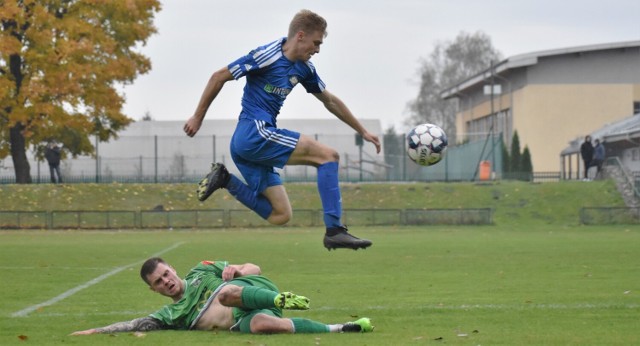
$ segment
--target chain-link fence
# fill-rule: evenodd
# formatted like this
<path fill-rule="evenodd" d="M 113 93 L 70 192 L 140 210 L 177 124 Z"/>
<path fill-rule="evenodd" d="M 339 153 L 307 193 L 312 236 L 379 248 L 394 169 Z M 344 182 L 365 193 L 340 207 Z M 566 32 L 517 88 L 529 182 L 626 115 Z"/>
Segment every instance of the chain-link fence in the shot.
<path fill-rule="evenodd" d="M 230 136 L 218 136 L 212 135 L 193 138 L 182 136 L 123 136 L 109 143 L 99 143 L 96 147 L 96 157 L 67 158 L 61 163 L 62 177 L 65 183 L 95 182 L 100 183 L 120 182 L 125 183 L 158 183 L 195 182 L 208 172 L 211 162 L 224 162 L 232 173 L 238 173 L 231 159 L 229 148 Z M 376 155 L 374 146 L 369 143 L 358 145 L 357 136 L 317 134 L 315 139 L 336 149 L 340 155 L 340 180 L 344 182 L 369 181 L 470 181 L 480 179 L 480 166 L 482 162 L 489 163 L 492 178 L 502 178 L 502 138 L 498 135 L 459 145 L 450 144 L 443 160 L 434 166 L 422 167 L 411 161 L 405 153 L 405 135 L 382 135 L 383 152 Z M 308 182 L 316 180 L 316 168 L 307 166 L 287 166 L 279 172 L 285 182 Z M 46 163 L 30 159 L 34 183 L 49 183 L 49 169 Z M 0 171 L 0 183 L 14 183 L 15 178 L 7 168 Z"/>
<path fill-rule="evenodd" d="M 586 207 L 580 209 L 580 223 L 587 225 L 601 225 L 624 224 L 640 224 L 640 208 L 636 207 Z"/>
<path fill-rule="evenodd" d="M 229 210 L 216 209 L 210 210 L 135 211 L 0 211 L 0 229 L 175 229 L 198 228 L 256 227 L 265 227 L 270 225 L 248 209 L 235 209 Z M 492 224 L 492 210 L 488 208 L 474 209 L 346 209 L 343 213 L 343 221 L 350 226 L 427 225 L 483 225 Z M 322 210 L 298 209 L 287 226 L 306 227 L 323 227 Z"/>

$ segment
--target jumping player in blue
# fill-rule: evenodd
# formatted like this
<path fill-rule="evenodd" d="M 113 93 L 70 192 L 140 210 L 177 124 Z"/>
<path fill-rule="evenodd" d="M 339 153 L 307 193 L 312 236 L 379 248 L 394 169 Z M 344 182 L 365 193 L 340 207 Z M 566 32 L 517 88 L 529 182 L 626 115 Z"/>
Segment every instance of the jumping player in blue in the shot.
<path fill-rule="evenodd" d="M 214 164 L 210 173 L 199 183 L 198 198 L 204 202 L 216 189 L 225 188 L 238 200 L 270 223 L 280 225 L 287 223 L 292 215 L 291 204 L 281 180 L 274 167 L 281 168 L 287 165 L 309 165 L 317 168 L 317 184 L 323 208 L 326 231 L 323 244 L 327 249 L 348 248 L 355 250 L 372 246 L 371 241 L 352 236 L 341 222 L 342 207 L 338 176 L 339 155 L 337 151 L 307 136 L 291 130 L 277 128 L 276 118 L 287 96 L 298 83 L 323 103 L 326 109 L 361 135 L 363 139 L 374 144 L 379 154 L 381 147 L 379 138 L 366 130 L 341 100 L 327 90 L 310 59 L 314 54 L 318 53 L 326 33 L 327 23 L 322 17 L 308 10 L 303 10 L 296 14 L 290 24 L 288 36 L 259 47 L 217 71 L 210 77 L 193 116 L 189 118 L 184 126 L 185 133 L 192 138 L 197 133 L 209 107 L 226 82 L 246 77 L 246 81 L 239 120 L 230 144 L 232 158 L 247 184 L 228 172 L 223 163 Z"/>

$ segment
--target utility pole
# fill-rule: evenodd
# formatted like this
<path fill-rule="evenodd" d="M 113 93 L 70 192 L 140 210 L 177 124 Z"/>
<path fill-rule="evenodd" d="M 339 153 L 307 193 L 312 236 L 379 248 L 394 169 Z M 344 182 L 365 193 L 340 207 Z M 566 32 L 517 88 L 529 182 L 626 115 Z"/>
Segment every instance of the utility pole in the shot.
<path fill-rule="evenodd" d="M 494 131 L 494 123 L 495 119 L 494 110 L 494 95 L 495 91 L 494 76 L 495 75 L 494 70 L 494 63 L 492 59 L 490 66 L 491 74 L 491 80 L 490 78 L 491 86 L 491 125 L 490 134 L 491 138 L 492 146 L 491 144 L 492 158 L 491 173 L 492 177 L 495 176 L 495 168 L 496 164 L 495 157 Z"/>

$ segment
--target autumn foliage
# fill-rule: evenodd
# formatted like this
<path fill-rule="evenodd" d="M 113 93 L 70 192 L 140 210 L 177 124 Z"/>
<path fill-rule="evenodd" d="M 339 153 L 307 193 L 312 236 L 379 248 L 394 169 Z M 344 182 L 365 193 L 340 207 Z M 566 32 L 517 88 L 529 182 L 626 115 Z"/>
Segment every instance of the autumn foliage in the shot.
<path fill-rule="evenodd" d="M 96 135 L 100 141 L 108 141 L 132 121 L 121 111 L 125 98 L 117 87 L 132 83 L 137 76 L 151 70 L 150 60 L 137 51 L 156 30 L 153 24 L 154 15 L 162 8 L 158 0 L 0 0 L 0 159 L 11 156 L 13 160 L 17 183 L 31 183 L 30 169 L 26 154 L 29 148 L 37 153 L 43 142 L 54 140 L 63 143 L 68 155 L 94 154 L 93 139 Z"/>

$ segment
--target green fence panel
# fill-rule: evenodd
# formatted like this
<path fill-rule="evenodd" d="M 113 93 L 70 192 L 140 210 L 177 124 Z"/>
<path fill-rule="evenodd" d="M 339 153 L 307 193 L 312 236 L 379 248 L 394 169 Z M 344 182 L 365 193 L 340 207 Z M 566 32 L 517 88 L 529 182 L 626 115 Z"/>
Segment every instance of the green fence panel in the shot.
<path fill-rule="evenodd" d="M 268 224 L 259 216 L 255 212 L 248 210 L 229 210 L 229 227 L 246 227 L 267 226 Z"/>
<path fill-rule="evenodd" d="M 369 209 L 363 210 L 347 209 L 343 211 L 343 220 L 345 224 L 350 225 L 398 225 L 402 223 L 402 211 L 397 209 Z"/>
<path fill-rule="evenodd" d="M 198 210 L 196 216 L 196 223 L 193 227 L 211 228 L 211 227 L 215 228 L 226 227 L 228 224 L 228 219 L 225 210 L 219 209 L 213 210 Z"/>
<path fill-rule="evenodd" d="M 636 207 L 590 207 L 586 208 L 581 208 L 580 213 L 580 223 L 587 225 L 602 225 L 625 224 L 640 224 L 640 208 Z"/>
<path fill-rule="evenodd" d="M 438 224 L 461 225 L 483 225 L 492 224 L 492 210 L 489 208 L 483 208 L 481 209 L 409 209 L 405 211 L 405 217 L 404 224 L 411 225 L 433 225 Z"/>
<path fill-rule="evenodd" d="M 86 210 L 64 211 L 0 211 L 0 228 L 7 229 L 165 229 L 196 228 L 251 227 L 265 227 L 272 226 L 252 211 L 245 209 L 222 210 L 223 209 L 210 210 L 132 211 L 94 211 Z M 343 222 L 349 226 L 390 225 L 418 225 L 441 224 L 466 225 L 492 224 L 492 209 L 480 209 L 346 209 L 343 213 Z M 292 218 L 284 227 L 323 227 L 323 210 L 301 209 L 296 210 Z M 595 217 L 586 215 L 584 219 L 589 220 Z M 638 218 L 636 211 L 633 217 Z"/>
<path fill-rule="evenodd" d="M 49 224 L 48 215 L 46 211 L 0 211 L 0 229 L 43 229 L 48 228 Z"/>

